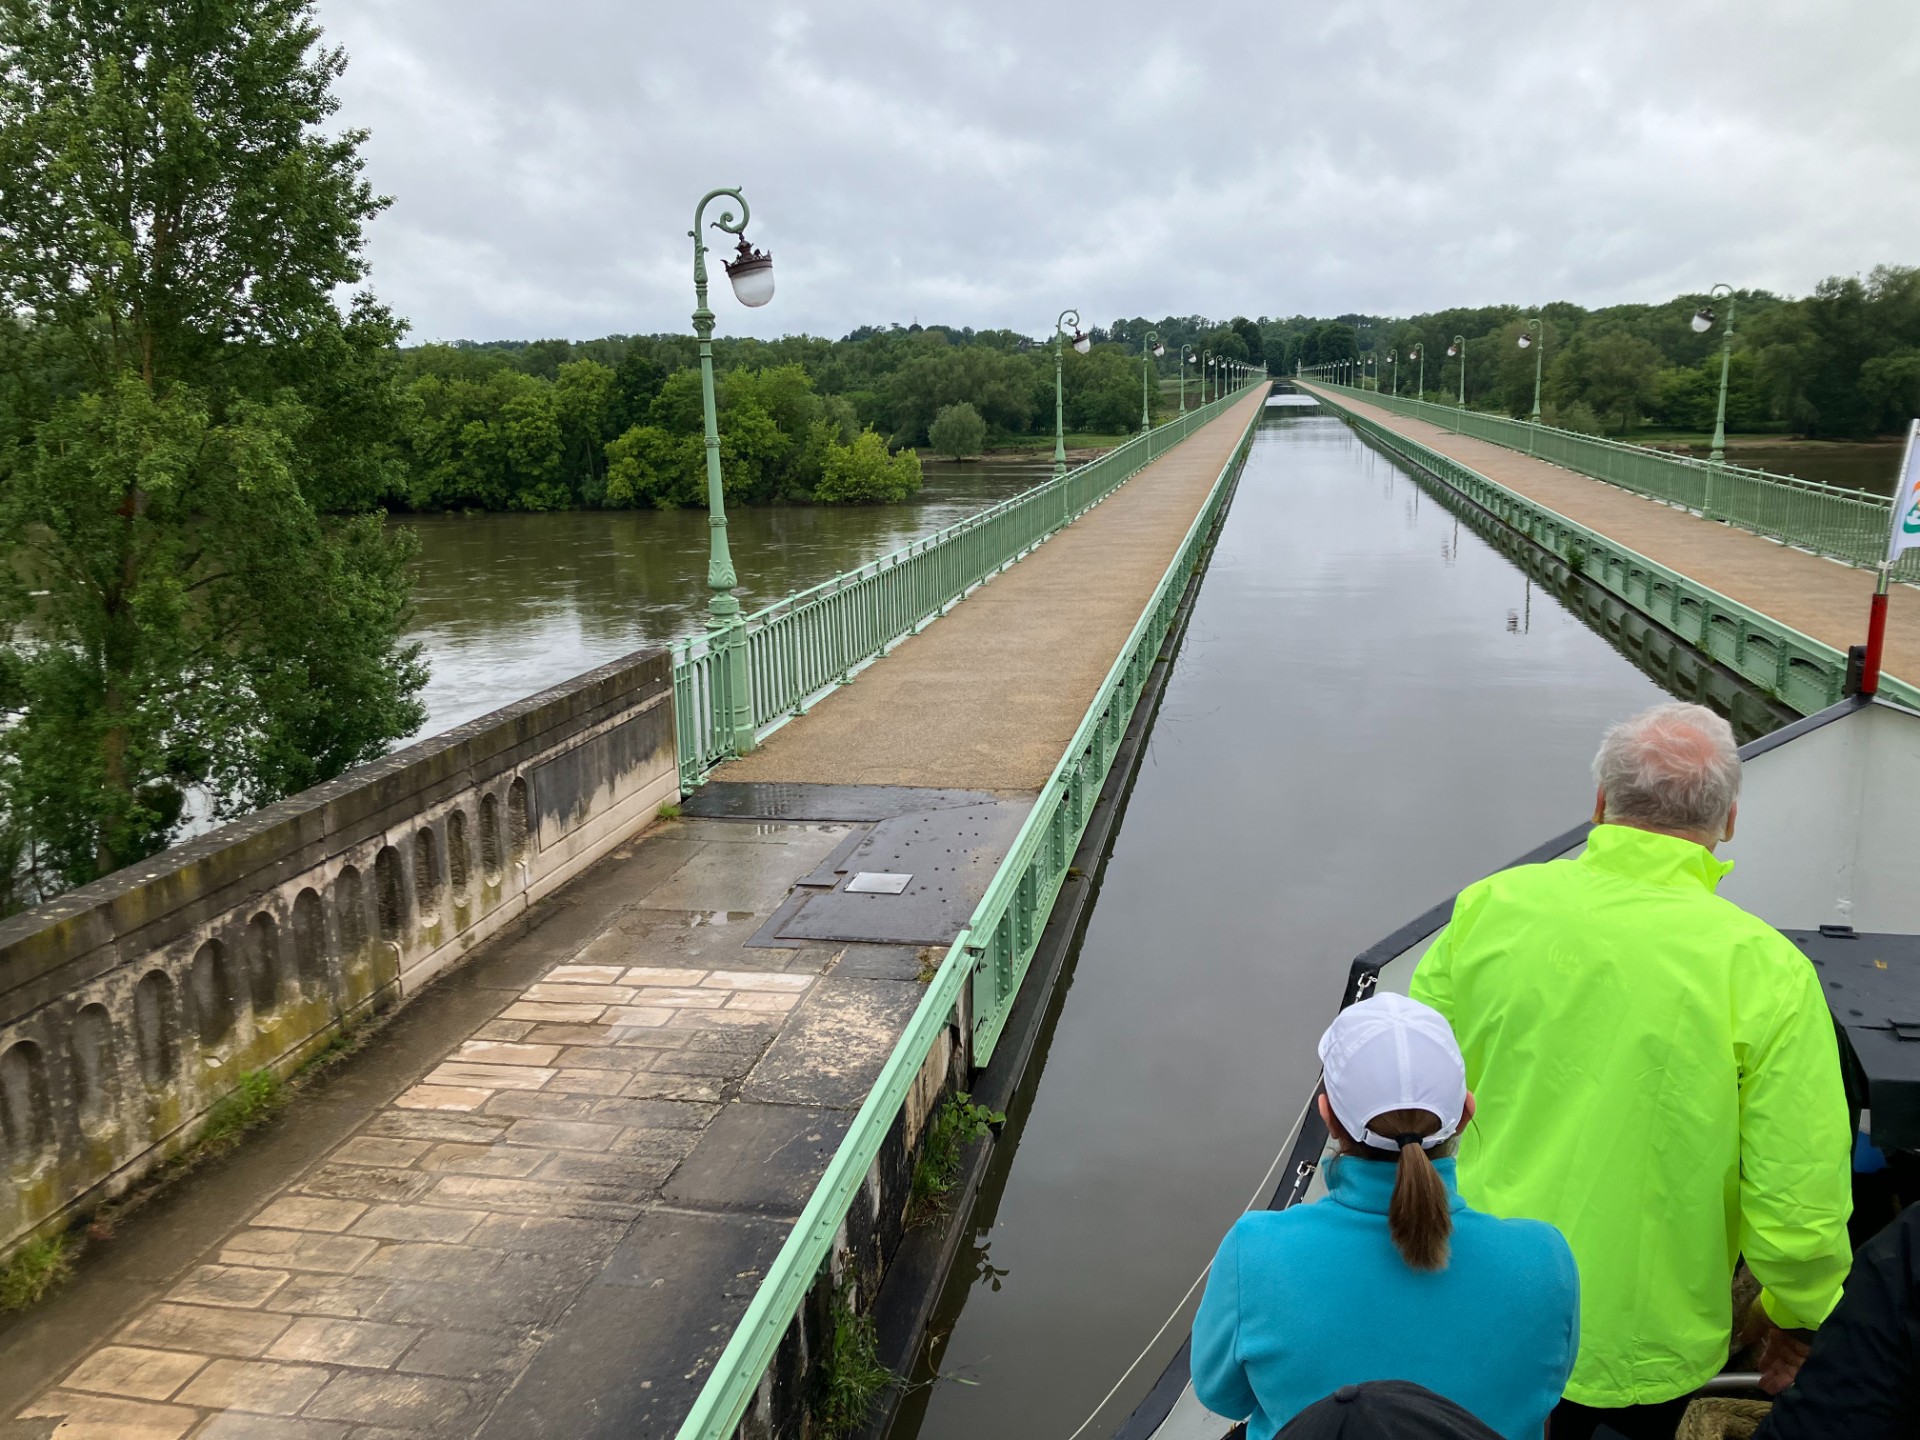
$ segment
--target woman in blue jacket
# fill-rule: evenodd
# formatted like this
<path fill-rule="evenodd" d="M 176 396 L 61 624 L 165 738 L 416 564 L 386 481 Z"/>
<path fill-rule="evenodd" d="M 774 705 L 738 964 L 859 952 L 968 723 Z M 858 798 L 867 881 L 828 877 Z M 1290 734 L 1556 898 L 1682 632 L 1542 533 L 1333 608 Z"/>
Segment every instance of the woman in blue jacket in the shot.
<path fill-rule="evenodd" d="M 1537 1221 L 1500 1219 L 1467 1208 L 1456 1191 L 1452 1152 L 1457 1131 L 1473 1117 L 1461 1053 L 1446 1020 L 1429 1006 L 1386 992 L 1344 1009 L 1319 1042 L 1325 1089 L 1318 1105 L 1340 1152 L 1326 1167 L 1327 1198 L 1283 1211 L 1249 1211 L 1234 1224 L 1217 1253 L 1192 1333 L 1192 1375 L 1197 1396 L 1212 1412 L 1249 1421 L 1251 1440 L 1266 1440 L 1299 1411 L 1344 1386 L 1379 1380 L 1411 1381 L 1452 1399 L 1509 1440 L 1537 1440 L 1560 1396 L 1578 1347 L 1578 1278 L 1572 1254 L 1558 1230 Z"/>

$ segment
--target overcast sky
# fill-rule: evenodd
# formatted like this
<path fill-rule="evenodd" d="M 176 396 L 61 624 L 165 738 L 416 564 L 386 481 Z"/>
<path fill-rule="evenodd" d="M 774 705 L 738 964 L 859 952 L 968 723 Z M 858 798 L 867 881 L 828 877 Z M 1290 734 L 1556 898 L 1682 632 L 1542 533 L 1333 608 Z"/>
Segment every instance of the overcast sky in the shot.
<path fill-rule="evenodd" d="M 1098 324 L 1122 315 L 1408 313 L 1459 303 L 1652 300 L 1722 282 L 1804 294 L 1820 277 L 1920 259 L 1920 30 L 1912 0 L 1607 0 L 1402 0 L 1314 5 L 1198 0 L 719 3 L 709 0 L 317 0 L 330 39 L 349 50 L 342 120 L 370 129 L 369 175 L 396 203 L 371 229 L 374 288 L 413 323 L 415 339 L 584 337 L 685 328 L 692 307 L 688 227 L 704 190 L 739 184 L 753 209 L 750 236 L 776 256 L 777 299 L 757 312 L 717 298 L 722 334 L 844 333 L 860 323 L 931 322 L 1045 332 L 1067 304 Z"/>

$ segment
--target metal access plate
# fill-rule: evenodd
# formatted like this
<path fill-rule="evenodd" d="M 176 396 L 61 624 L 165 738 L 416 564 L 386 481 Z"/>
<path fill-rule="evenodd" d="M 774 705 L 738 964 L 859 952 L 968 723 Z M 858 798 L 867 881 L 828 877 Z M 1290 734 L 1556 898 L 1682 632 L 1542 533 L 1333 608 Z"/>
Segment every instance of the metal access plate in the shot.
<path fill-rule="evenodd" d="M 781 782 L 709 782 L 682 803 L 685 815 L 704 818 L 871 822 L 911 812 L 990 803 L 1001 797 L 989 792 L 920 787 Z"/>
<path fill-rule="evenodd" d="M 855 875 L 845 886 L 846 893 L 900 895 L 914 877 L 909 873 L 863 871 Z"/>
<path fill-rule="evenodd" d="M 831 890 L 807 890 L 805 902 L 776 931 L 779 939 L 914 945 L 946 945 L 962 930 L 1034 803 L 1030 795 L 959 806 L 936 805 L 879 820 L 855 849 L 838 860 L 839 873 L 852 879 L 863 873 L 907 877 L 901 889 L 875 889 L 844 882 Z"/>

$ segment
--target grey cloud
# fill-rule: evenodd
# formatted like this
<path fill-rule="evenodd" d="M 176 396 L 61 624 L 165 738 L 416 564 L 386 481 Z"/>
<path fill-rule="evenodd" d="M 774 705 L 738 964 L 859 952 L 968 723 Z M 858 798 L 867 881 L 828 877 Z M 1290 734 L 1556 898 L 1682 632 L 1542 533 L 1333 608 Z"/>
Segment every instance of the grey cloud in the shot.
<path fill-rule="evenodd" d="M 1920 208 L 1920 53 L 1907 3 L 1388 3 L 1057 3 L 621 4 L 598 0 L 319 0 L 321 23 L 351 55 L 341 119 L 370 129 L 369 174 L 397 203 L 371 232 L 375 288 L 427 338 L 573 336 L 685 328 L 691 300 L 686 233 L 697 196 L 717 184 L 743 185 L 753 206 L 752 238 L 776 252 L 779 296 L 764 312 L 720 303 L 726 334 L 841 333 L 858 324 L 912 319 L 1041 331 L 1064 304 L 1100 321 L 1124 314 L 1409 312 L 1455 302 L 1649 299 L 1723 280 L 1801 293 L 1824 275 L 1911 257 Z"/>

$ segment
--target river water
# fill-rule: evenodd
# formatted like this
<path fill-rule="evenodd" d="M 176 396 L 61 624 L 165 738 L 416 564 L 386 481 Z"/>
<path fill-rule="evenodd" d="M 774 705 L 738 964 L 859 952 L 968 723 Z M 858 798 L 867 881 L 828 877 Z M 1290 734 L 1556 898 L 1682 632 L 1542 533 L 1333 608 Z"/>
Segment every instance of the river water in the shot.
<path fill-rule="evenodd" d="M 497 709 L 637 649 L 665 644 L 700 630 L 704 625 L 709 528 L 704 510 L 420 516 L 403 521 L 420 535 L 410 639 L 422 642 L 430 668 L 425 736 Z M 909 504 L 864 507 L 743 507 L 729 514 L 729 541 L 747 612 L 897 548 L 1045 479 L 1051 472 L 1051 456 L 961 463 L 925 461 L 923 489 Z"/>
<path fill-rule="evenodd" d="M 894 1438 L 1071 1437 L 1187 1293 L 1228 1225 L 1260 1188 L 1317 1073 L 1313 1041 L 1334 1012 L 1351 957 L 1453 891 L 1586 816 L 1593 799 L 1587 766 L 1605 724 L 1664 697 L 1654 682 L 1335 418 L 1312 414 L 1267 420 L 1258 434 L 1172 674 L 1066 991 L 1036 1058 L 1039 1080 L 1011 1117 L 935 1325 L 938 1340 L 894 1431 Z M 1185 1338 L 1184 1319 L 1173 1325 L 1086 1436 L 1106 1437 Z"/>

